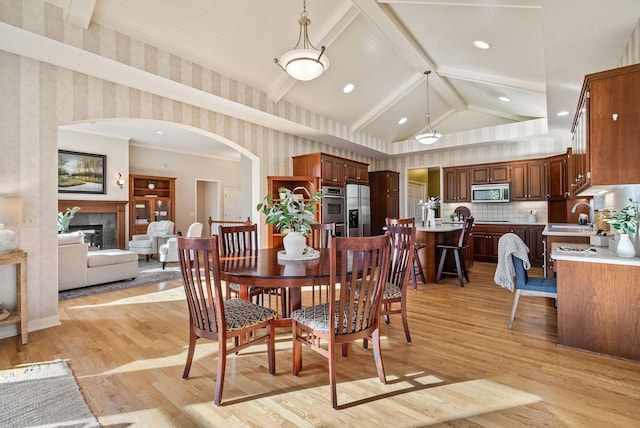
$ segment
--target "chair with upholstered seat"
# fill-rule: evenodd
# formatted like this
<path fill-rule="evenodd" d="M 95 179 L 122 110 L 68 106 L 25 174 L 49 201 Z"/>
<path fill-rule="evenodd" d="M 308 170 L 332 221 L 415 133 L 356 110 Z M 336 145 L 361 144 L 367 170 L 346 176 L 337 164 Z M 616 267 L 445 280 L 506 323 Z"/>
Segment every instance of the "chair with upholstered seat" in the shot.
<path fill-rule="evenodd" d="M 300 309 L 291 312 L 293 344 L 293 375 L 298 376 L 302 368 L 302 343 L 328 359 L 329 379 L 331 390 L 331 398 L 333 409 L 337 408 L 335 345 L 341 345 L 343 357 L 347 355 L 349 342 L 366 339 L 372 342 L 374 359 L 380 381 L 386 383 L 380 343 L 380 316 L 383 292 L 388 276 L 391 245 L 389 234 L 379 236 L 367 237 L 332 237 L 330 245 L 330 298 L 328 303 Z"/>
<path fill-rule="evenodd" d="M 419 255 L 419 251 L 427 246 L 423 244 L 414 243 L 414 251 L 411 274 L 411 278 L 413 283 L 414 289 L 417 289 L 417 282 L 416 278 L 419 276 L 424 285 L 427 283 L 425 275 L 420 261 Z M 411 227 L 415 228 L 415 218 L 406 218 L 402 219 L 386 217 L 385 222 L 386 226 L 393 225 L 397 225 L 405 227 Z"/>
<path fill-rule="evenodd" d="M 255 250 L 259 249 L 258 242 L 257 224 L 250 225 L 228 226 L 220 225 L 218 230 L 220 253 L 223 256 L 248 250 Z M 272 289 L 266 290 L 261 287 L 253 286 L 249 286 L 248 291 L 250 300 L 254 297 L 259 298 L 264 297 L 265 293 L 270 298 L 273 296 L 279 296 L 281 301 L 282 317 L 288 313 L 287 306 L 286 289 Z M 240 284 L 234 283 L 227 283 L 227 298 L 231 298 L 232 295 L 238 296 L 240 293 Z"/>
<path fill-rule="evenodd" d="M 177 237 L 170 237 L 166 243 L 160 246 L 158 252 L 159 256 L 159 260 L 162 264 L 162 269 L 164 270 L 168 262 L 178 262 L 179 260 L 178 256 Z M 187 232 L 186 237 L 202 237 L 203 223 L 197 222 L 190 225 Z M 183 235 L 179 232 L 177 232 L 179 236 Z"/>
<path fill-rule="evenodd" d="M 457 275 L 461 287 L 464 287 L 463 276 L 466 281 L 470 283 L 464 256 L 464 251 L 468 249 L 468 240 L 473 226 L 474 218 L 472 217 L 466 217 L 463 222 L 463 226 L 460 232 L 458 240 L 456 243 L 446 244 L 446 243 L 437 245 L 437 248 L 442 251 L 436 279 L 436 284 L 441 280 L 443 275 Z M 454 254 L 456 271 L 443 271 L 447 256 L 449 249 Z"/>
<path fill-rule="evenodd" d="M 158 252 L 157 241 L 159 236 L 168 236 L 173 234 L 174 228 L 174 222 L 166 220 L 158 221 L 149 223 L 146 234 L 133 235 L 128 244 L 128 250 L 138 253 L 140 255 L 145 255 L 148 262 L 150 257 Z"/>
<path fill-rule="evenodd" d="M 214 405 L 219 405 L 222 397 L 227 355 L 235 353 L 251 345 L 266 342 L 267 348 L 268 370 L 270 374 L 275 374 L 275 327 L 273 322 L 277 317 L 276 311 L 239 299 L 224 299 L 221 288 L 218 237 L 214 236 L 207 238 L 189 238 L 178 236 L 179 257 L 190 322 L 188 352 L 183 374 L 183 378 L 188 378 L 194 354 L 197 338 L 203 338 L 216 341 L 218 345 L 217 354 L 218 361 L 216 375 Z M 204 364 L 208 370 L 209 365 Z"/>

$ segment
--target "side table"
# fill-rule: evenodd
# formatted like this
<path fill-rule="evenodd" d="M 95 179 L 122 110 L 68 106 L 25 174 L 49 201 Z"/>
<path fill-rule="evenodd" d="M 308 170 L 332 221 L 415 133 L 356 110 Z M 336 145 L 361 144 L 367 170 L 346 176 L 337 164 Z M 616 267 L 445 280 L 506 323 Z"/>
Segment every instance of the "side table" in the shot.
<path fill-rule="evenodd" d="M 0 265 L 14 264 L 16 267 L 16 308 L 6 320 L 0 321 L 0 327 L 6 325 L 19 324 L 19 332 L 22 338 L 22 344 L 28 343 L 28 330 L 27 277 L 27 252 L 19 249 L 16 249 L 9 253 L 0 254 Z"/>

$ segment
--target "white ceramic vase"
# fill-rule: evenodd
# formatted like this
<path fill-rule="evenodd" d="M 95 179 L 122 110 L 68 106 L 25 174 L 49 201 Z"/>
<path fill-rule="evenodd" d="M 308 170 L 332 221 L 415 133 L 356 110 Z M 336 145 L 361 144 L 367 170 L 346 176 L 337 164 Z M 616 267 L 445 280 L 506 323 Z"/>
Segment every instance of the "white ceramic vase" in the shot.
<path fill-rule="evenodd" d="M 427 227 L 434 227 L 435 225 L 435 210 L 433 209 L 428 209 L 427 216 Z"/>
<path fill-rule="evenodd" d="M 149 183 L 148 186 L 149 189 L 153 190 L 155 188 L 155 184 L 151 183 Z"/>
<path fill-rule="evenodd" d="M 620 234 L 620 239 L 617 245 L 616 252 L 618 257 L 629 258 L 634 257 L 636 252 L 635 253 L 635 248 L 630 238 L 629 234 Z"/>
<path fill-rule="evenodd" d="M 301 257 L 306 247 L 306 238 L 301 232 L 293 231 L 289 231 L 287 235 L 283 239 L 283 243 L 286 254 L 290 257 Z"/>

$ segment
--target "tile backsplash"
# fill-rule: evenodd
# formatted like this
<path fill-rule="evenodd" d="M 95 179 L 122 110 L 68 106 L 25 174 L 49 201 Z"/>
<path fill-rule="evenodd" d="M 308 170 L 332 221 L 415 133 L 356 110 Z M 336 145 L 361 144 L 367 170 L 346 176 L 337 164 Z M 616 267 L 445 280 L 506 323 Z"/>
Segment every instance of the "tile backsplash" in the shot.
<path fill-rule="evenodd" d="M 528 223 L 528 214 L 529 210 L 536 210 L 536 223 L 546 223 L 547 219 L 547 201 L 532 201 L 530 202 L 489 203 L 442 203 L 442 217 L 445 221 L 449 215 L 455 212 L 456 208 L 460 206 L 465 206 L 469 208 L 476 221 L 487 220 L 500 221 L 504 220 L 509 222 L 520 223 Z"/>

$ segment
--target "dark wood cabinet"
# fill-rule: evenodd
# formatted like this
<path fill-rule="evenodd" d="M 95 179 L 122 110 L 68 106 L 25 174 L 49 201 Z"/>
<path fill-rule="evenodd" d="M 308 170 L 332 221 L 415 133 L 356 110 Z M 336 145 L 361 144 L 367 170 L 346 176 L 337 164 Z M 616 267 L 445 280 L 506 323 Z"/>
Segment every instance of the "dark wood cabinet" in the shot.
<path fill-rule="evenodd" d="M 505 225 L 476 224 L 473 227 L 471 238 L 473 242 L 473 259 L 476 261 L 497 263 L 498 259 L 498 242 L 500 237 L 504 234 L 510 231 L 509 227 Z"/>
<path fill-rule="evenodd" d="M 348 184 L 361 184 L 365 185 L 369 184 L 369 179 L 368 164 L 358 162 L 349 160 L 345 160 L 345 182 Z"/>
<path fill-rule="evenodd" d="M 154 221 L 169 220 L 175 222 L 175 182 L 176 178 L 170 177 L 130 174 L 129 179 L 129 240 L 135 234 L 146 234 L 149 223 Z"/>
<path fill-rule="evenodd" d="M 470 202 L 471 199 L 470 194 L 470 169 L 467 167 L 459 167 L 455 168 L 443 168 L 444 184 L 444 195 L 443 202 Z"/>
<path fill-rule="evenodd" d="M 572 130 L 573 134 L 572 145 L 572 171 L 571 183 L 574 195 L 592 186 L 608 186 L 638 183 L 637 160 L 640 156 L 640 145 L 637 140 L 640 132 L 640 64 L 628 66 L 586 75 L 584 81 Z"/>
<path fill-rule="evenodd" d="M 399 195 L 400 173 L 386 170 L 382 171 L 368 172 L 369 178 L 371 205 L 371 235 L 379 235 L 384 233 L 385 221 L 386 217 L 399 218 Z"/>
<path fill-rule="evenodd" d="M 532 266 L 542 267 L 544 262 L 544 257 L 543 234 L 544 226 L 540 225 L 506 225 L 484 224 L 475 224 L 472 233 L 473 247 L 473 256 L 475 261 L 498 263 L 498 247 L 499 239 L 506 233 L 514 233 L 520 237 L 530 250 L 529 257 Z"/>
<path fill-rule="evenodd" d="M 510 164 L 501 163 L 499 164 L 476 165 L 470 168 L 470 174 L 471 184 L 480 184 L 503 183 L 510 182 Z"/>
<path fill-rule="evenodd" d="M 562 201 L 566 200 L 568 196 L 567 175 L 567 170 L 568 154 L 563 154 L 547 158 L 547 168 L 546 172 L 547 176 L 546 182 L 547 188 L 547 193 L 546 197 L 548 201 Z"/>
<path fill-rule="evenodd" d="M 545 160 L 533 160 L 514 163 L 511 166 L 511 201 L 542 201 L 546 200 Z"/>
<path fill-rule="evenodd" d="M 542 233 L 544 229 L 544 226 L 538 225 L 534 226 L 522 225 L 515 225 L 511 227 L 510 232 L 519 236 L 524 242 L 530 250 L 529 256 L 530 262 L 532 266 L 540 267 L 543 266 L 544 260 L 544 252 L 543 237 Z"/>
<path fill-rule="evenodd" d="M 339 157 L 319 152 L 307 154 L 293 157 L 293 174 L 296 176 L 312 176 L 321 178 L 321 186 L 344 187 L 346 183 L 361 184 L 369 184 L 368 169 L 368 164 Z"/>

